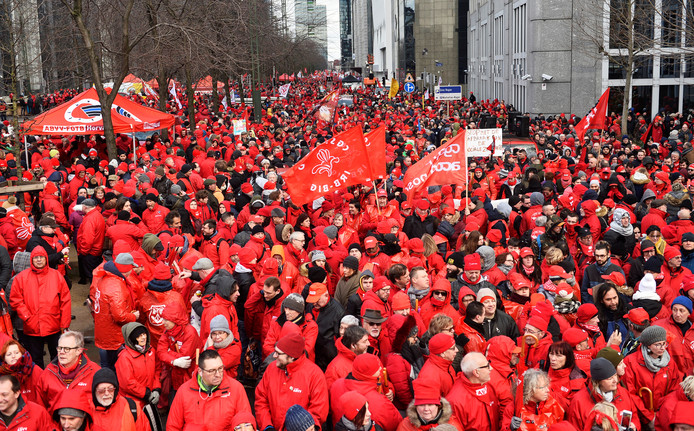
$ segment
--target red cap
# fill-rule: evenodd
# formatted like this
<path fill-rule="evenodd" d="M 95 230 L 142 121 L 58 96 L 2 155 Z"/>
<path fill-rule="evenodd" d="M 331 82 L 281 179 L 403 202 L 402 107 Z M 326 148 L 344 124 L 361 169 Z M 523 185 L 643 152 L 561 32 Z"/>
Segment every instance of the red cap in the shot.
<path fill-rule="evenodd" d="M 252 193 L 253 191 L 253 186 L 249 183 L 243 183 L 241 186 L 241 191 L 244 193 Z"/>
<path fill-rule="evenodd" d="M 577 311 L 577 322 L 584 323 L 596 316 L 598 314 L 598 310 L 595 305 L 590 303 L 580 305 Z"/>
<path fill-rule="evenodd" d="M 278 340 L 276 344 L 276 348 L 290 357 L 295 358 L 299 358 L 304 353 L 305 347 L 305 343 L 304 339 L 301 334 L 295 332 L 291 332 Z"/>
<path fill-rule="evenodd" d="M 326 291 L 327 293 L 327 288 L 325 284 L 321 283 L 312 283 L 309 288 L 309 294 L 305 301 L 308 303 L 315 303 L 321 298 Z"/>
<path fill-rule="evenodd" d="M 410 309 L 411 305 L 409 297 L 404 291 L 399 291 L 392 296 L 392 311 Z"/>
<path fill-rule="evenodd" d="M 645 309 L 638 307 L 640 308 L 633 308 L 626 314 L 622 317 L 629 319 L 633 324 L 639 325 L 643 325 L 648 322 L 650 322 L 650 317 L 648 313 Z"/>
<path fill-rule="evenodd" d="M 579 344 L 584 341 L 588 338 L 588 334 L 582 329 L 574 327 L 571 327 L 562 334 L 562 339 L 570 344 L 573 349 Z"/>
<path fill-rule="evenodd" d="M 429 202 L 423 199 L 422 199 L 417 202 L 417 209 L 422 210 L 428 210 L 429 208 Z"/>
<path fill-rule="evenodd" d="M 403 201 L 405 202 L 402 202 L 401 207 L 402 210 L 410 209 L 412 208 L 411 204 L 407 201 Z"/>
<path fill-rule="evenodd" d="M 429 344 L 429 349 L 431 354 L 436 355 L 443 353 L 455 345 L 455 340 L 450 334 L 441 332 L 435 335 L 430 339 Z"/>
<path fill-rule="evenodd" d="M 474 222 L 468 222 L 465 226 L 465 231 L 471 232 L 474 231 L 479 231 L 480 227 L 478 223 Z"/>
<path fill-rule="evenodd" d="M 171 271 L 169 266 L 163 263 L 160 263 L 155 266 L 153 274 L 153 278 L 157 280 L 169 280 L 172 278 L 171 273 Z"/>
<path fill-rule="evenodd" d="M 602 279 L 604 279 L 610 281 L 616 285 L 617 286 L 622 286 L 626 285 L 626 281 L 624 275 L 620 272 L 616 272 L 616 271 L 606 275 L 602 275 Z"/>
<path fill-rule="evenodd" d="M 549 267 L 548 271 L 548 275 L 550 278 L 553 277 L 559 277 L 563 279 L 567 279 L 570 278 L 570 275 L 566 273 L 562 267 L 557 265 L 553 265 Z"/>
<path fill-rule="evenodd" d="M 340 396 L 339 404 L 342 408 L 342 413 L 348 420 L 353 422 L 357 415 L 364 407 L 367 401 L 366 397 L 365 397 L 356 391 L 349 391 Z"/>
<path fill-rule="evenodd" d="M 441 396 L 439 386 L 439 384 L 432 381 L 434 379 L 416 379 L 412 382 L 414 393 L 414 406 L 430 404 L 439 405 L 441 404 Z"/>
<path fill-rule="evenodd" d="M 477 270 L 481 270 L 481 262 L 480 255 L 476 253 L 465 255 L 464 262 L 464 270 L 466 271 Z"/>
<path fill-rule="evenodd" d="M 520 251 L 520 258 L 523 258 L 529 256 L 535 256 L 531 248 L 529 247 L 523 247 Z"/>
<path fill-rule="evenodd" d="M 487 239 L 492 242 L 497 243 L 501 242 L 502 236 L 502 232 L 497 229 L 490 229 L 487 234 Z"/>
<path fill-rule="evenodd" d="M 377 197 L 387 197 L 387 192 L 385 190 L 381 189 L 377 191 Z"/>
<path fill-rule="evenodd" d="M 365 249 L 368 249 L 373 248 L 378 246 L 378 242 L 375 237 L 371 236 L 364 238 L 364 245 Z"/>
<path fill-rule="evenodd" d="M 417 253 L 423 253 L 424 251 L 424 246 L 423 241 L 419 238 L 413 238 L 407 242 L 407 247 L 408 245 L 409 250 L 413 251 Z"/>

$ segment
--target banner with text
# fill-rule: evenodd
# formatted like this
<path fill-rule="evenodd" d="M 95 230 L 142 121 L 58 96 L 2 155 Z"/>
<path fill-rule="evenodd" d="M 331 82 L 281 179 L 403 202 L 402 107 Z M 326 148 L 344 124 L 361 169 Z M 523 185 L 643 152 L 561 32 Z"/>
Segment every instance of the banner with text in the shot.
<path fill-rule="evenodd" d="M 493 156 L 503 156 L 502 139 L 502 129 L 498 128 L 492 129 L 474 129 L 466 130 L 465 145 L 466 153 L 467 157 L 488 157 L 493 154 Z"/>

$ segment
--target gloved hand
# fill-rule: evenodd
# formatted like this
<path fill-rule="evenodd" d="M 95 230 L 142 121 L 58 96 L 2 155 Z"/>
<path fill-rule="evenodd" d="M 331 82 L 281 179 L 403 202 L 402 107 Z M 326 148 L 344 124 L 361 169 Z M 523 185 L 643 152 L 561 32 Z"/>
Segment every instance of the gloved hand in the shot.
<path fill-rule="evenodd" d="M 522 421 L 521 423 L 521 418 L 516 416 L 513 416 L 511 421 L 511 425 L 510 426 L 512 430 L 516 430 L 520 428 Z"/>
<path fill-rule="evenodd" d="M 189 368 L 192 362 L 189 356 L 185 356 L 176 359 L 172 362 L 173 366 L 185 369 Z"/>
<path fill-rule="evenodd" d="M 153 391 L 152 391 L 149 397 L 148 401 L 150 405 L 156 406 L 159 402 L 160 397 L 160 393 L 158 389 Z"/>

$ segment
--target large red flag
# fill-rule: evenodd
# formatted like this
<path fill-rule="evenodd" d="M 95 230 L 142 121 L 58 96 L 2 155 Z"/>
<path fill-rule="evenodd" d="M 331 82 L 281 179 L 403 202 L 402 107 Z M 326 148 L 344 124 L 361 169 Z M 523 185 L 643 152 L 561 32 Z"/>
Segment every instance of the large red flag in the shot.
<path fill-rule="evenodd" d="M 317 121 L 321 121 L 329 124 L 333 123 L 335 113 L 337 108 L 339 96 L 339 90 L 334 90 L 323 98 L 312 110 L 311 114 Z"/>
<path fill-rule="evenodd" d="M 608 106 L 609 92 L 609 86 L 602 95 L 597 103 L 583 119 L 574 127 L 578 138 L 577 143 L 583 143 L 584 136 L 587 130 L 594 129 L 606 129 L 606 119 Z"/>
<path fill-rule="evenodd" d="M 285 173 L 283 175 L 294 204 L 299 205 L 311 202 L 317 198 L 328 194 L 336 190 L 365 182 L 370 178 L 371 168 L 361 126 L 357 126 L 335 136 L 325 143 L 318 146 Z"/>
<path fill-rule="evenodd" d="M 386 178 L 386 163 L 385 124 L 365 135 L 365 145 L 369 155 L 372 170 L 370 180 Z"/>
<path fill-rule="evenodd" d="M 461 130 L 456 136 L 412 166 L 407 169 L 404 179 L 405 186 L 404 190 L 410 201 L 419 190 L 429 186 L 452 184 L 465 185 L 467 178 L 467 173 L 465 169 L 465 131 Z"/>

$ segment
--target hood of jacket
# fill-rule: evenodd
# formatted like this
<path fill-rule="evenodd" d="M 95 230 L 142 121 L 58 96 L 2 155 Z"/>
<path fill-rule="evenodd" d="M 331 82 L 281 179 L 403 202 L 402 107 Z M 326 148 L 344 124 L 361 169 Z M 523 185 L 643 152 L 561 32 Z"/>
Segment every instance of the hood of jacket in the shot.
<path fill-rule="evenodd" d="M 82 411 L 86 413 L 85 420 L 89 424 L 87 428 L 89 430 L 93 421 L 93 409 L 85 391 L 79 390 L 63 390 L 61 393 L 55 405 L 54 404 L 53 418 L 56 423 L 60 423 L 59 414 L 59 410 L 63 408 L 70 408 Z"/>
<path fill-rule="evenodd" d="M 148 233 L 144 235 L 142 242 L 142 248 L 148 255 L 152 256 L 154 253 L 154 249 L 158 243 L 161 244 L 161 240 L 155 235 L 151 233 Z"/>
<path fill-rule="evenodd" d="M 109 368 L 101 368 L 94 374 L 91 389 L 93 405 L 98 408 L 100 407 L 107 410 L 116 403 L 119 392 L 118 380 L 114 371 Z M 108 406 L 104 406 L 100 404 L 97 398 L 96 391 L 97 386 L 102 383 L 110 383 L 115 387 L 115 391 L 112 404 Z"/>
<path fill-rule="evenodd" d="M 654 198 L 656 197 L 655 192 L 651 189 L 646 189 L 643 193 L 640 203 L 646 202 L 644 201 L 648 199 Z"/>
<path fill-rule="evenodd" d="M 495 265 L 495 254 L 494 250 L 490 247 L 485 245 L 486 246 L 481 246 L 475 251 L 483 258 L 483 264 L 481 270 L 482 273 L 484 273 L 490 269 Z"/>
<path fill-rule="evenodd" d="M 501 373 L 505 377 L 509 376 L 513 371 L 510 365 L 511 358 L 513 350 L 517 347 L 514 341 L 509 337 L 502 335 L 491 337 L 487 346 L 487 358 L 492 364 L 493 368 Z"/>
<path fill-rule="evenodd" d="M 446 399 L 442 397 L 441 400 L 441 413 L 438 417 L 437 424 L 440 425 L 448 423 L 451 418 L 452 414 L 452 408 L 450 404 Z M 408 406 L 406 410 L 407 418 L 416 430 L 420 428 L 424 425 L 421 420 L 417 413 L 415 405 L 414 406 L 414 399 Z"/>
<path fill-rule="evenodd" d="M 134 331 L 140 327 L 144 329 L 147 335 L 147 340 L 145 348 L 145 351 L 149 351 L 151 338 L 149 332 L 145 326 L 138 322 L 128 322 L 121 328 L 124 340 L 124 344 L 128 347 L 136 351 L 137 351 L 134 341 L 131 337 Z"/>
<path fill-rule="evenodd" d="M 179 303 L 179 302 L 175 301 L 167 304 L 162 313 L 162 318 L 170 321 L 174 323 L 179 326 L 185 327 L 189 323 L 189 318 L 184 307 Z"/>
<path fill-rule="evenodd" d="M 46 250 L 41 246 L 36 246 L 32 251 L 30 257 L 31 257 L 30 261 L 30 265 L 33 271 L 38 273 L 39 272 L 45 272 L 49 266 L 48 265 L 48 256 Z M 34 266 L 33 259 L 38 256 L 42 256 L 46 259 L 46 263 L 43 269 L 39 269 Z"/>
<path fill-rule="evenodd" d="M 597 212 L 598 207 L 595 201 L 593 200 L 587 200 L 582 203 L 581 208 L 583 209 L 586 218 L 596 215 L 596 210 Z"/>

